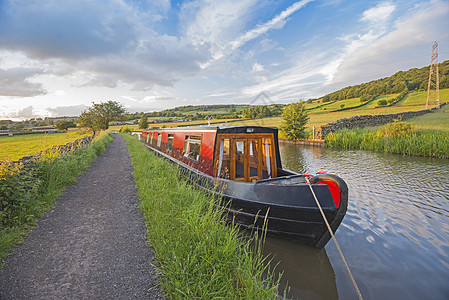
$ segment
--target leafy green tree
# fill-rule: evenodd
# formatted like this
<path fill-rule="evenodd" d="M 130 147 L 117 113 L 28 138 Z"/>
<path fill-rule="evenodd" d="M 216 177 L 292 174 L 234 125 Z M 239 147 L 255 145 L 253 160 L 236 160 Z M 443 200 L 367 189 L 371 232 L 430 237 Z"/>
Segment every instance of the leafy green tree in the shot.
<path fill-rule="evenodd" d="M 387 100 L 382 99 L 377 102 L 377 107 L 383 107 L 387 105 L 388 104 Z"/>
<path fill-rule="evenodd" d="M 148 121 L 148 119 L 146 115 L 145 115 L 140 119 L 139 124 L 139 128 L 142 129 L 147 129 L 149 124 Z"/>
<path fill-rule="evenodd" d="M 74 122 L 70 121 L 62 120 L 54 124 L 55 128 L 59 130 L 68 130 L 68 128 L 71 128 L 76 127 L 76 123 L 75 125 Z"/>
<path fill-rule="evenodd" d="M 331 101 L 330 100 L 330 95 L 325 95 L 322 100 L 323 103 Z"/>
<path fill-rule="evenodd" d="M 308 121 L 309 117 L 305 109 L 304 102 L 299 101 L 283 107 L 282 116 L 283 121 L 281 125 L 281 131 L 285 137 L 289 140 L 295 141 L 298 139 L 306 137 L 305 129 Z"/>
<path fill-rule="evenodd" d="M 116 120 L 122 120 L 123 115 L 126 111 L 122 105 L 115 101 L 109 101 L 107 102 L 93 103 L 92 107 L 85 111 L 79 116 L 78 121 L 78 126 L 82 128 L 87 128 L 91 130 L 95 133 L 96 131 L 105 130 L 109 128 L 109 122 Z"/>

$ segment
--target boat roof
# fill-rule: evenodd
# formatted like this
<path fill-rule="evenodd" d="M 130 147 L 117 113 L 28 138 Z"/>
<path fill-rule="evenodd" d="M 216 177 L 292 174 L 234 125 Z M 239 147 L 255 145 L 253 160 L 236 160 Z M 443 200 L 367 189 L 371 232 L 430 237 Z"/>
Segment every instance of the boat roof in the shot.
<path fill-rule="evenodd" d="M 187 126 L 183 127 L 165 128 L 151 128 L 148 130 L 161 131 L 183 131 L 188 132 L 211 131 L 215 131 L 219 133 L 264 133 L 277 132 L 278 129 L 275 127 L 251 126 L 231 126 L 224 124 L 216 126 Z"/>

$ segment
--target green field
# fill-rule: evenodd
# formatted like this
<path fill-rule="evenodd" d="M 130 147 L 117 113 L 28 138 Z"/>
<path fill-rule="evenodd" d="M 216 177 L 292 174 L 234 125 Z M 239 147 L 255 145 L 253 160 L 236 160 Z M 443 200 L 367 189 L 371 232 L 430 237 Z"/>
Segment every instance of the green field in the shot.
<path fill-rule="evenodd" d="M 400 101 L 393 106 L 415 105 L 425 105 L 427 97 L 427 93 L 428 92 L 424 91 L 422 92 L 418 92 L 410 93 Z M 449 102 L 449 89 L 443 89 L 439 91 L 440 97 L 440 103 L 445 102 Z"/>
<path fill-rule="evenodd" d="M 363 109 L 376 108 L 378 104 L 378 101 L 383 99 L 388 101 L 390 99 L 400 94 L 398 93 L 394 94 L 384 95 L 381 95 L 376 97 L 375 99 L 364 104 L 363 106 L 359 107 L 359 109 Z"/>
<path fill-rule="evenodd" d="M 361 104 L 360 99 L 361 98 L 350 98 L 352 99 L 338 100 L 340 101 L 329 102 L 325 105 L 310 110 L 310 114 L 323 112 L 328 111 L 333 111 L 338 110 L 344 108 L 349 108 L 358 106 Z M 306 108 L 308 108 L 307 105 Z"/>
<path fill-rule="evenodd" d="M 10 137 L 8 136 L 0 136 L 0 161 L 14 161 L 26 156 L 33 155 L 39 152 L 50 148 L 56 145 L 63 145 L 84 137 L 89 135 L 90 133 L 83 131 L 72 131 L 65 133 L 41 134 L 36 134 L 18 135 Z"/>
<path fill-rule="evenodd" d="M 433 129 L 449 131 L 449 104 L 441 108 L 439 111 L 438 111 L 427 114 L 407 120 L 409 122 L 413 122 L 417 129 Z"/>

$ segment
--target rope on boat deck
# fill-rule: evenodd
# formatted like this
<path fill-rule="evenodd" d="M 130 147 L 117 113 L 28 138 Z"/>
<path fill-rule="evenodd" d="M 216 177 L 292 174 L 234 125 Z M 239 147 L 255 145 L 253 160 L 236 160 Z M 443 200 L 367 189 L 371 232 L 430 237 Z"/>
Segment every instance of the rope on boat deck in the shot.
<path fill-rule="evenodd" d="M 337 241 L 330 226 L 318 200 L 315 194 L 308 177 L 305 177 L 307 183 L 313 195 L 320 212 L 322 216 L 334 242 L 340 255 L 348 273 L 350 277 L 359 299 L 362 300 L 363 298 L 361 293 L 350 270 L 348 265 L 345 259 Z"/>

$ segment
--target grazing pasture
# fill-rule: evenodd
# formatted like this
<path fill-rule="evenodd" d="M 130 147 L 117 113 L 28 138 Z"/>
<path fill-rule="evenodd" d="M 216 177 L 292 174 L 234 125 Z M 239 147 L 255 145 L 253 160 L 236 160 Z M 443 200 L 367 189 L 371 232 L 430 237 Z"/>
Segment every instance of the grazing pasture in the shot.
<path fill-rule="evenodd" d="M 0 136 L 0 161 L 15 161 L 25 156 L 33 155 L 39 152 L 50 148 L 56 145 L 63 145 L 84 137 L 85 137 L 91 134 L 86 131 L 71 131 L 64 133 L 38 134 L 15 135 L 11 137 L 7 136 Z"/>

